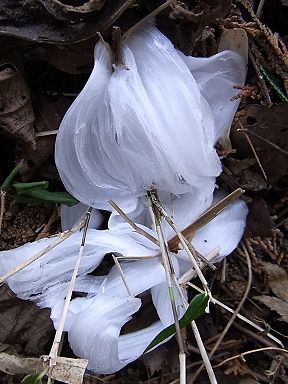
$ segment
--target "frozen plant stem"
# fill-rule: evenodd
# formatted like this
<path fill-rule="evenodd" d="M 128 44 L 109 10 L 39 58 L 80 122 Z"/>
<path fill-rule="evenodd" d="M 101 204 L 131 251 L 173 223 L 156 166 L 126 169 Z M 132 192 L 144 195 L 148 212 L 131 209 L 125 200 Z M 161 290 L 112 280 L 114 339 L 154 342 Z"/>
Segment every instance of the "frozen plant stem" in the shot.
<path fill-rule="evenodd" d="M 66 318 L 73 291 L 80 264 L 84 249 L 87 232 L 89 222 L 92 209 L 91 206 L 87 212 L 84 221 L 84 226 L 82 239 L 79 251 L 78 256 L 73 272 L 66 296 L 59 323 L 49 355 L 49 364 L 51 368 L 55 363 L 55 359 L 58 355 L 59 348 Z"/>
<path fill-rule="evenodd" d="M 179 346 L 179 354 L 180 376 L 180 384 L 186 384 L 186 359 L 181 332 L 176 307 L 175 299 L 172 282 L 172 274 L 171 265 L 169 259 L 169 252 L 165 240 L 161 224 L 161 215 L 159 211 L 153 203 L 154 195 L 155 192 L 149 192 L 148 195 L 152 210 L 152 221 L 154 222 L 156 231 L 158 236 L 160 249 L 162 257 L 164 269 L 165 269 L 166 277 L 168 288 L 169 296 L 171 303 L 172 310 L 175 323 L 177 341 Z"/>

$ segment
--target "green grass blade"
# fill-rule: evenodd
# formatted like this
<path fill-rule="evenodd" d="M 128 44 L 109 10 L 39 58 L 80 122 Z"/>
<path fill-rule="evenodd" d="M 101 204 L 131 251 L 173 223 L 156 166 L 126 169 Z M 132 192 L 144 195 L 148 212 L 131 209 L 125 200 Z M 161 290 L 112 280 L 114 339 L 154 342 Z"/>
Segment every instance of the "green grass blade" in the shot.
<path fill-rule="evenodd" d="M 0 190 L 5 191 L 9 188 L 10 185 L 13 180 L 21 170 L 21 169 L 23 165 L 23 160 L 21 160 L 19 164 L 18 163 L 7 177 L 3 183 L 0 187 Z"/>
<path fill-rule="evenodd" d="M 189 325 L 192 321 L 196 319 L 204 313 L 206 308 L 208 304 L 209 299 L 208 294 L 202 293 L 195 296 L 191 302 L 188 308 L 183 316 L 179 321 L 180 328 L 183 328 Z M 176 333 L 175 323 L 170 325 L 159 333 L 151 342 L 145 350 L 144 353 L 148 351 L 156 346 L 163 341 L 172 336 Z"/>
<path fill-rule="evenodd" d="M 43 201 L 56 204 L 64 204 L 69 206 L 73 206 L 79 202 L 67 192 L 51 192 L 44 189 L 37 189 L 35 190 L 29 190 L 24 193 L 18 194 L 17 195 L 18 200 L 21 201 L 25 201 L 36 202 Z"/>
<path fill-rule="evenodd" d="M 39 181 L 41 182 L 22 183 L 13 183 L 13 187 L 16 189 L 16 193 L 19 195 L 20 195 L 27 192 L 28 191 L 30 191 L 38 189 L 47 189 L 49 185 L 49 182 L 47 181 Z"/>

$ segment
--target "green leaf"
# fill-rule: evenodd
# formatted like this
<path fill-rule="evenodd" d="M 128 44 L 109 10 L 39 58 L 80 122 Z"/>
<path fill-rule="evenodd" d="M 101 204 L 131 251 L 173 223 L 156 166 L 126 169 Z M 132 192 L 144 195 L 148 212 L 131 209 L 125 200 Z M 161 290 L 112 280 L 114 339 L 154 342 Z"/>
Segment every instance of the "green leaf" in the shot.
<path fill-rule="evenodd" d="M 23 384 L 42 384 L 42 379 L 45 375 L 47 373 L 47 369 L 39 373 L 32 373 L 24 377 L 24 379 L 20 382 Z"/>
<path fill-rule="evenodd" d="M 7 177 L 3 183 L 0 187 L 0 190 L 5 191 L 8 189 L 11 183 L 18 173 L 20 172 L 23 165 L 23 160 L 21 160 L 19 164 L 18 163 Z"/>
<path fill-rule="evenodd" d="M 13 187 L 16 189 L 16 193 L 19 195 L 24 194 L 28 191 L 31 191 L 39 189 L 47 189 L 49 185 L 49 182 L 47 181 L 39 181 L 41 182 L 22 183 L 13 183 Z"/>
<path fill-rule="evenodd" d="M 204 313 L 206 308 L 208 304 L 209 299 L 208 294 L 202 293 L 195 296 L 191 302 L 184 315 L 179 321 L 180 328 L 183 328 L 189 325 L 192 321 L 196 319 Z M 170 325 L 159 333 L 151 342 L 145 350 L 144 353 L 148 351 L 156 346 L 160 343 L 176 333 L 175 323 Z"/>
<path fill-rule="evenodd" d="M 32 202 L 39 201 L 44 201 L 56 204 L 64 204 L 69 206 L 73 206 L 79 202 L 67 192 L 51 192 L 44 189 L 37 189 L 35 190 L 29 190 L 19 194 L 17 194 L 18 199 L 22 201 L 28 201 Z"/>

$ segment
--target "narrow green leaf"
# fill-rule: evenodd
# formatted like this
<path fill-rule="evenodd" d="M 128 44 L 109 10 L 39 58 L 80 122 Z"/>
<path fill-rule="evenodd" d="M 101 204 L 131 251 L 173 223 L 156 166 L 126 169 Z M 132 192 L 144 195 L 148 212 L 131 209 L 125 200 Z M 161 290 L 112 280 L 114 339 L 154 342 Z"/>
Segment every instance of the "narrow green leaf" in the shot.
<path fill-rule="evenodd" d="M 47 369 L 39 373 L 32 373 L 24 377 L 22 381 L 20 382 L 23 384 L 42 384 L 42 379 L 45 375 L 47 373 Z"/>
<path fill-rule="evenodd" d="M 189 325 L 192 321 L 196 319 L 204 313 L 206 308 L 208 304 L 209 298 L 207 294 L 202 293 L 195 296 L 191 302 L 184 315 L 179 321 L 180 328 L 183 328 Z M 144 353 L 148 351 L 156 346 L 160 343 L 176 333 L 175 323 L 170 325 L 159 333 L 151 342 L 145 350 Z"/>
<path fill-rule="evenodd" d="M 49 185 L 49 182 L 47 181 L 39 181 L 41 182 L 22 183 L 13 183 L 13 187 L 16 189 L 16 193 L 19 195 L 20 195 L 29 191 L 40 189 L 47 189 Z"/>
<path fill-rule="evenodd" d="M 42 189 L 37 189 L 35 190 L 29 190 L 24 193 L 18 194 L 17 195 L 21 201 L 31 201 L 29 202 L 38 201 L 44 201 L 56 204 L 61 203 L 59 204 L 64 204 L 69 206 L 73 206 L 79 202 L 67 192 L 52 192 Z"/>
<path fill-rule="evenodd" d="M 23 165 L 23 160 L 21 160 L 19 164 L 18 163 L 7 177 L 3 183 L 0 187 L 0 190 L 5 191 L 8 189 L 11 183 L 18 173 L 20 172 Z"/>

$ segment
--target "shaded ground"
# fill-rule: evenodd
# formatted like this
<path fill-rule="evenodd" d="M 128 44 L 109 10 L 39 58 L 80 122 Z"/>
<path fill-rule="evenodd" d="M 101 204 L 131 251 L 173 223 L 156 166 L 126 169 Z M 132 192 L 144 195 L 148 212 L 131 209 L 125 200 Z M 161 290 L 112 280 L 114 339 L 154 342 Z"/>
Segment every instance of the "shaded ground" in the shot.
<path fill-rule="evenodd" d="M 223 1 L 209 2 L 178 2 L 178 9 L 163 11 L 157 20 L 159 26 L 185 54 L 210 55 L 215 53 L 220 32 L 225 28 L 243 27 L 248 34 L 251 54 L 246 87 L 241 90 L 242 102 L 231 132 L 232 152 L 222 145 L 218 148 L 223 157 L 224 170 L 218 182 L 230 192 L 239 186 L 246 190 L 245 196 L 250 212 L 243 242 L 236 251 L 219 266 L 216 273 L 206 272 L 213 296 L 234 310 L 245 296 L 239 312 L 263 330 L 258 330 L 238 319 L 233 322 L 211 359 L 215 367 L 226 359 L 250 350 L 269 347 L 280 347 L 267 335 L 268 331 L 287 347 L 288 297 L 288 255 L 287 251 L 288 211 L 288 180 L 287 75 L 288 56 L 284 43 L 263 27 L 244 0 L 233 4 Z M 53 160 L 54 135 L 35 138 L 35 133 L 56 130 L 65 112 L 87 80 L 93 61 L 94 30 L 91 26 L 93 12 L 80 27 L 79 14 L 64 13 L 66 18 L 73 18 L 76 34 L 69 34 L 59 10 L 43 8 L 41 12 L 50 12 L 50 26 L 43 31 L 45 17 L 26 19 L 15 11 L 16 2 L 3 2 L 0 6 L 7 18 L 14 3 L 14 12 L 10 23 L 0 20 L 1 41 L 0 84 L 4 107 L 0 109 L 0 124 L 3 135 L 0 142 L 1 180 L 7 176 L 19 159 L 25 158 L 25 167 L 22 176 L 25 181 L 50 180 L 50 191 L 62 191 Z M 40 310 L 32 304 L 18 299 L 3 285 L 0 289 L 0 343 L 0 350 L 27 356 L 38 356 L 49 351 L 53 335 L 53 328 L 47 310 Z M 60 229 L 58 212 L 54 205 L 18 203 L 10 192 L 6 198 L 0 242 L 1 249 L 8 249 L 56 232 Z M 85 383 L 176 383 L 178 378 L 178 354 L 176 341 L 172 340 L 116 374 L 98 378 L 86 374 Z M 240 382 L 244 377 L 266 383 L 287 383 L 287 362 L 279 351 L 271 349 L 262 351 L 234 359 L 214 369 L 220 383 Z M 204 316 L 198 324 L 208 352 L 212 349 L 232 315 L 218 305 L 211 305 L 211 313 Z M 264 5 L 261 20 L 286 41 L 288 34 L 287 18 L 288 10 L 287 1 L 267 1 Z M 124 11 L 117 23 L 125 30 L 152 10 L 149 2 L 142 1 Z M 186 329 L 186 345 L 188 356 L 189 381 L 202 363 L 201 357 L 191 331 Z M 0 374 L 3 383 L 19 383 L 21 378 Z M 65 36 L 65 47 L 54 43 L 60 35 L 51 31 L 58 28 Z M 115 9 L 106 9 L 108 26 L 115 21 Z M 200 374 L 194 383 L 209 383 L 206 374 Z M 39 38 L 39 28 L 45 35 L 50 44 L 43 44 L 43 36 Z M 63 354 L 71 355 L 67 342 L 64 342 Z M 16 32 L 25 39 L 20 40 L 13 36 Z M 109 39 L 111 28 L 103 34 Z M 83 41 L 73 45 L 80 35 Z M 26 2 L 33 9 L 34 0 Z M 253 275 L 249 285 L 249 270 Z M 16 20 L 20 26 L 15 33 Z M 191 287 L 190 296 L 194 296 L 195 292 Z M 255 1 L 254 11 L 259 6 Z M 239 128 L 248 130 L 239 132 Z"/>

